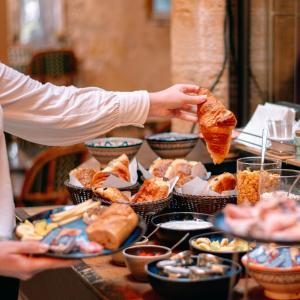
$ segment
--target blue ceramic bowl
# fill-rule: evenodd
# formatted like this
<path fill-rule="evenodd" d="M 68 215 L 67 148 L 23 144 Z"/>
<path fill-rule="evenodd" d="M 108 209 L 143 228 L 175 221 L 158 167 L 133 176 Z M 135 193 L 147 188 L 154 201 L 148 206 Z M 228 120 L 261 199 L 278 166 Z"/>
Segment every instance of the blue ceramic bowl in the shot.
<path fill-rule="evenodd" d="M 145 138 L 152 150 L 161 158 L 171 158 L 169 159 L 178 158 L 182 158 L 189 154 L 199 140 L 199 136 L 195 134 L 178 133 L 172 132 L 157 134 Z"/>
<path fill-rule="evenodd" d="M 89 153 L 94 157 L 101 163 L 107 163 L 123 154 L 127 155 L 130 160 L 136 155 L 140 148 L 143 142 L 143 140 L 135 138 L 117 137 L 108 137 L 106 138 L 100 138 L 92 140 L 86 142 L 85 145 L 88 149 Z"/>
<path fill-rule="evenodd" d="M 146 271 L 152 288 L 160 295 L 165 298 L 174 300 L 179 299 L 215 299 L 222 300 L 229 299 L 228 295 L 240 278 L 241 268 L 239 264 L 227 259 L 223 259 L 223 264 L 230 266 L 230 268 L 225 275 L 196 280 L 182 279 L 170 279 L 160 274 L 160 270 L 156 267 L 157 261 L 149 263 L 146 267 Z M 196 262 L 196 256 L 193 257 L 195 264 Z"/>

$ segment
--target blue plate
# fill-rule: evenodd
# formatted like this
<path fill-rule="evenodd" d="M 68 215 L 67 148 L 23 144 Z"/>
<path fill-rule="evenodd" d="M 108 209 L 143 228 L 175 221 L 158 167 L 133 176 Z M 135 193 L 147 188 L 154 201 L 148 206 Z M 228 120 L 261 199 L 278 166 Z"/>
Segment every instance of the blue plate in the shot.
<path fill-rule="evenodd" d="M 296 245 L 300 246 L 300 241 L 287 240 L 271 239 L 273 240 L 256 237 L 249 235 L 245 235 L 235 234 L 226 223 L 225 221 L 225 217 L 223 212 L 219 212 L 212 218 L 212 222 L 214 226 L 214 227 L 224 232 L 247 241 L 253 242 L 254 241 L 258 243 L 273 243 L 287 245 L 291 246 Z"/>
<path fill-rule="evenodd" d="M 140 239 L 144 234 L 146 230 L 146 225 L 143 219 L 139 215 L 139 221 L 137 226 L 130 235 L 123 243 L 118 249 L 113 250 L 105 249 L 100 253 L 87 254 L 79 251 L 73 252 L 67 254 L 47 252 L 43 255 L 47 256 L 59 258 L 74 259 L 79 259 L 99 256 L 110 255 L 116 252 L 118 252 L 130 246 Z M 43 238 L 42 242 L 49 244 L 56 235 L 59 230 L 63 228 L 81 229 L 82 232 L 78 238 L 88 241 L 88 238 L 86 234 L 85 230 L 87 226 L 82 219 L 79 219 L 59 227 L 51 231 Z M 67 210 L 74 206 L 65 206 L 43 212 L 36 215 L 32 216 L 27 219 L 31 222 L 39 220 L 44 219 L 49 223 L 51 222 L 50 215 L 56 213 Z"/>

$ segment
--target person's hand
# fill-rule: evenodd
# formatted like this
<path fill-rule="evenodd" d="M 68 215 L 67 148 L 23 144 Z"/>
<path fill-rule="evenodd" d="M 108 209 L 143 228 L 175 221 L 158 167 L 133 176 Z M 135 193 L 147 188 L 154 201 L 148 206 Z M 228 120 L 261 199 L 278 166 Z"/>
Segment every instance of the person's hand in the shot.
<path fill-rule="evenodd" d="M 7 241 L 0 241 L 0 275 L 10 277 L 14 277 L 23 280 L 29 279 L 36 274 L 44 270 L 49 269 L 63 268 L 70 267 L 78 262 L 73 260 L 53 259 L 55 258 L 38 257 L 28 256 L 31 254 L 42 254 L 48 251 L 48 246 L 39 242 L 29 242 Z"/>
<path fill-rule="evenodd" d="M 199 87 L 197 85 L 187 84 L 176 84 L 165 90 L 158 92 L 153 93 L 149 93 L 150 100 L 150 104 L 149 117 L 163 117 L 178 118 L 189 121 L 193 122 L 197 122 L 198 119 L 196 113 L 196 105 L 202 103 L 206 100 L 206 96 L 201 95 L 197 95 L 199 91 Z"/>

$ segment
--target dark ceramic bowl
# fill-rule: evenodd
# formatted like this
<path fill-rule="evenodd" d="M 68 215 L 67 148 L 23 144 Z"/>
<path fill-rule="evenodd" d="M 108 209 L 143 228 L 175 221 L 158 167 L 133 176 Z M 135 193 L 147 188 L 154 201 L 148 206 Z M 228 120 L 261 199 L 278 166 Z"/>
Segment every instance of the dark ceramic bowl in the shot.
<path fill-rule="evenodd" d="M 94 157 L 101 163 L 107 163 L 123 154 L 127 155 L 130 160 L 136 155 L 140 148 L 143 142 L 143 140 L 135 138 L 119 137 L 108 137 L 106 138 L 100 138 L 88 141 L 85 144 L 90 154 Z"/>
<path fill-rule="evenodd" d="M 164 158 L 181 158 L 187 156 L 195 146 L 199 139 L 199 136 L 195 134 L 190 134 L 170 132 L 166 133 L 157 134 L 150 136 L 146 138 L 147 142 L 151 148 L 159 157 Z"/>
<path fill-rule="evenodd" d="M 157 238 L 163 243 L 168 245 L 172 245 L 176 243 L 181 238 L 189 232 L 191 236 L 198 235 L 202 233 L 206 233 L 212 231 L 213 225 L 209 228 L 197 229 L 181 229 L 183 230 L 165 228 L 161 227 L 162 224 L 171 221 L 175 221 L 192 220 L 199 219 L 207 221 L 213 216 L 207 214 L 188 212 L 173 212 L 159 215 L 153 217 L 151 223 L 155 227 L 160 226 L 159 230 L 156 233 Z M 188 246 L 188 242 L 182 244 L 182 246 Z"/>
<path fill-rule="evenodd" d="M 223 259 L 223 263 L 232 267 L 227 271 L 225 275 L 196 280 L 182 279 L 171 279 L 159 274 L 160 270 L 156 267 L 157 261 L 149 263 L 146 267 L 146 271 L 152 288 L 160 295 L 166 299 L 181 299 L 214 299 L 222 300 L 230 299 L 229 296 L 239 279 L 241 271 L 241 266 L 233 261 L 227 259 Z M 196 257 L 193 258 L 196 264 Z"/>
<path fill-rule="evenodd" d="M 197 239 L 201 237 L 202 238 L 207 238 L 211 240 L 209 241 L 217 241 L 222 242 L 220 241 L 224 238 L 228 238 L 229 242 L 233 240 L 235 238 L 225 233 L 219 231 L 216 232 L 212 232 L 198 235 L 191 238 L 190 238 L 189 242 L 190 248 L 193 252 L 195 254 L 203 253 L 207 253 L 212 254 L 217 256 L 235 261 L 241 264 L 241 258 L 248 252 L 252 250 L 246 251 L 222 251 L 204 250 L 194 245 L 193 245 L 192 241 Z"/>

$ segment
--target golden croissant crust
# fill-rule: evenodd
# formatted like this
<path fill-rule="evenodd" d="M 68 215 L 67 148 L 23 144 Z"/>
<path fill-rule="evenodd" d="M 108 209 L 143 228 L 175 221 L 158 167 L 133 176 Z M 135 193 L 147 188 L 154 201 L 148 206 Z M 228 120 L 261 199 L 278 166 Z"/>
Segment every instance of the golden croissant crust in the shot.
<path fill-rule="evenodd" d="M 199 127 L 207 146 L 208 151 L 210 154 L 214 163 L 217 164 L 222 163 L 228 153 L 230 148 L 232 131 L 235 128 L 237 121 L 233 113 L 226 108 L 221 101 L 217 98 L 207 89 L 201 89 L 199 93 L 201 95 L 207 95 L 207 101 L 202 104 L 198 105 L 198 112 Z"/>

